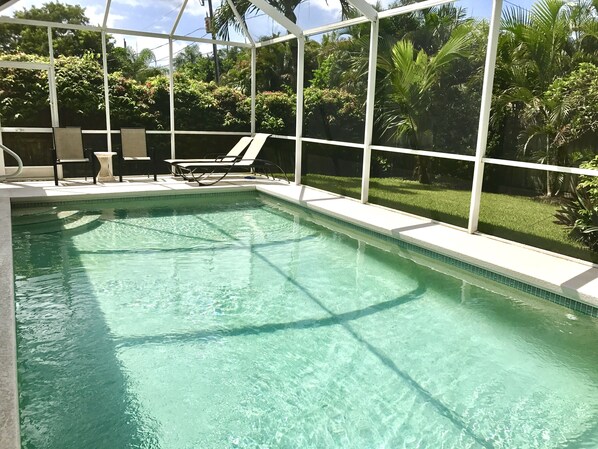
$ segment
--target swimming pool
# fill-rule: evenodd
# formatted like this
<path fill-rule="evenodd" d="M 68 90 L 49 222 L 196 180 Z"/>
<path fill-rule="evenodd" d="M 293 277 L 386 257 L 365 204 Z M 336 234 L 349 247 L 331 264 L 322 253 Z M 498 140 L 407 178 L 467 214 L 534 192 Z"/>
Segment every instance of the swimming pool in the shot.
<path fill-rule="evenodd" d="M 63 206 L 59 220 L 15 216 L 14 239 L 21 427 L 23 448 L 474 448 L 553 448 L 598 446 L 598 320 L 508 288 L 455 275 L 455 270 L 409 253 L 287 205 L 252 195 L 104 203 Z"/>

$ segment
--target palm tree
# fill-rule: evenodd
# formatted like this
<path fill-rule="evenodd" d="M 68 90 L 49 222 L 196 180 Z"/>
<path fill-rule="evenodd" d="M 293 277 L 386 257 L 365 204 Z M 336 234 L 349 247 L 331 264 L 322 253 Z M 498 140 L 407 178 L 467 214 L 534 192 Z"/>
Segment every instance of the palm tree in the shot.
<path fill-rule="evenodd" d="M 194 65 L 198 64 L 203 57 L 198 45 L 187 45 L 181 52 L 176 55 L 173 62 L 176 69 L 180 69 L 187 65 Z"/>
<path fill-rule="evenodd" d="M 157 65 L 156 57 L 150 49 L 146 48 L 138 52 L 127 46 L 124 48 L 118 47 L 113 50 L 110 55 L 111 59 L 111 64 L 114 64 L 113 69 L 121 71 L 123 75 L 129 78 L 133 78 L 139 82 L 144 82 L 149 78 L 163 72 Z"/>
<path fill-rule="evenodd" d="M 145 48 L 140 51 L 136 52 L 130 49 L 130 60 L 134 78 L 141 82 L 144 82 L 150 77 L 158 74 L 162 71 L 157 67 L 157 62 L 155 54 L 149 48 Z"/>
<path fill-rule="evenodd" d="M 562 146 L 557 145 L 560 126 L 564 126 L 565 110 L 564 105 L 559 106 L 546 103 L 545 93 L 554 81 L 568 72 L 572 65 L 573 56 L 579 48 L 575 44 L 576 33 L 585 33 L 589 17 L 580 9 L 589 5 L 574 4 L 561 0 L 540 0 L 528 11 L 518 7 L 513 7 L 505 11 L 502 24 L 503 35 L 500 44 L 500 57 L 497 69 L 497 83 L 499 92 L 495 99 L 495 109 L 510 110 L 519 120 L 523 128 L 521 135 L 523 142 L 522 151 L 524 155 L 533 157 L 537 163 L 564 164 Z M 547 172 L 546 185 L 546 196 L 553 196 L 555 178 Z"/>
<path fill-rule="evenodd" d="M 598 50 L 598 20 L 595 19 L 598 15 L 598 0 L 578 0 L 567 3 L 570 10 L 570 18 L 571 30 L 573 35 L 576 48 L 576 53 L 583 55 L 594 53 Z"/>
<path fill-rule="evenodd" d="M 566 73 L 571 61 L 571 55 L 574 51 L 570 18 L 570 10 L 567 2 L 563 0 L 540 0 L 528 11 L 518 7 L 512 7 L 505 12 L 502 20 L 503 37 L 519 67 L 525 68 L 525 77 L 514 77 L 515 84 L 510 91 L 514 93 L 521 89 L 529 90 L 534 94 L 543 93 L 556 78 Z M 519 85 L 523 80 L 526 85 Z"/>
<path fill-rule="evenodd" d="M 527 125 L 519 137 L 525 141 L 522 153 L 531 155 L 536 162 L 549 165 L 557 165 L 566 160 L 567 154 L 564 147 L 571 113 L 575 105 L 569 101 L 557 102 L 545 97 L 531 98 L 523 113 L 523 121 Z M 558 185 L 563 183 L 565 177 L 559 173 L 546 171 L 546 196 L 551 197 L 558 193 Z"/>
<path fill-rule="evenodd" d="M 451 63 L 466 56 L 471 40 L 470 26 L 462 26 L 453 31 L 452 35 L 433 57 L 423 49 L 417 51 L 412 41 L 408 39 L 399 40 L 393 47 L 389 57 L 380 56 L 378 66 L 385 74 L 384 81 L 388 94 L 383 105 L 382 126 L 396 141 L 406 141 L 414 149 L 433 148 L 434 138 L 431 126 L 433 120 L 430 116 L 431 107 L 434 101 L 434 92 L 439 83 L 440 76 L 451 68 Z M 430 183 L 426 157 L 417 157 L 416 175 L 421 183 Z"/>
<path fill-rule="evenodd" d="M 240 32 L 241 28 L 228 2 L 222 2 L 222 5 L 215 11 L 215 28 L 219 37 L 227 40 L 229 37 L 229 26 Z M 269 4 L 276 8 L 288 19 L 293 23 L 297 23 L 297 17 L 295 13 L 295 9 L 306 0 L 267 0 Z M 246 21 L 247 18 L 258 13 L 260 9 L 248 0 L 239 0 L 234 3 L 240 16 Z M 296 68 L 298 52 L 296 40 L 289 41 L 291 56 L 292 73 L 296 74 Z M 340 0 L 341 9 L 343 18 L 347 18 L 354 14 L 354 10 L 350 3 L 346 0 Z"/>

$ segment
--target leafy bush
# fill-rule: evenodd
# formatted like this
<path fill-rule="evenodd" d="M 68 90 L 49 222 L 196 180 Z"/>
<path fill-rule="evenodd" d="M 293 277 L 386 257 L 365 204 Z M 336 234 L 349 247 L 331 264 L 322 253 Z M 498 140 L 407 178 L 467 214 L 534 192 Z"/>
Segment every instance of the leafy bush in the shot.
<path fill-rule="evenodd" d="M 294 134 L 295 126 L 295 97 L 283 92 L 262 92 L 256 96 L 256 127 L 259 132 L 268 132 L 273 134 L 288 135 Z M 251 100 L 247 99 L 248 103 Z"/>
<path fill-rule="evenodd" d="M 574 190 L 576 197 L 565 202 L 560 210 L 556 214 L 556 222 L 570 228 L 572 237 L 588 246 L 591 251 L 598 252 L 598 177 L 592 176 L 580 176 L 580 182 Z M 581 165 L 581 168 L 598 170 L 598 155 L 592 161 Z"/>
<path fill-rule="evenodd" d="M 555 80 L 546 93 L 547 101 L 557 104 L 566 105 L 569 109 L 568 123 L 561 132 L 561 138 L 564 144 L 570 143 L 582 138 L 586 135 L 598 132 L 598 66 L 590 63 L 581 63 L 578 68 L 567 76 Z"/>
<path fill-rule="evenodd" d="M 227 87 L 219 87 L 213 90 L 214 99 L 219 116 L 219 128 L 213 128 L 231 131 L 248 131 L 250 127 L 250 105 L 247 104 L 245 95 L 235 88 Z"/>
<path fill-rule="evenodd" d="M 147 87 L 136 82 L 135 80 L 124 77 L 120 71 L 109 75 L 110 112 L 111 116 L 111 127 L 116 128 L 131 126 L 140 126 L 152 129 L 158 129 L 158 121 L 155 113 L 152 113 L 151 107 L 153 100 L 150 95 L 151 91 Z"/>
<path fill-rule="evenodd" d="M 87 53 L 84 57 L 75 57 L 71 56 L 56 58 L 56 85 L 60 120 L 62 125 L 77 126 L 84 126 L 88 128 L 105 129 L 105 114 L 103 80 L 102 69 L 97 57 Z"/>
<path fill-rule="evenodd" d="M 46 127 L 51 126 L 50 117 L 48 81 L 47 72 L 42 70 L 27 70 L 8 68 L 0 68 L 0 117 L 3 126 L 37 126 Z M 16 55 L 3 55 L 2 59 L 7 61 L 48 62 L 47 58 L 29 55 L 18 54 Z"/>
<path fill-rule="evenodd" d="M 359 142 L 363 141 L 365 107 L 359 103 L 356 96 L 343 90 L 323 89 L 311 87 L 304 90 L 305 105 L 304 118 L 305 134 L 311 137 L 332 140 Z"/>
<path fill-rule="evenodd" d="M 176 73 L 174 79 L 175 119 L 177 129 L 186 130 L 206 130 L 219 129 L 219 120 L 216 102 L 210 84 L 194 80 L 181 73 Z"/>
<path fill-rule="evenodd" d="M 175 73 L 175 108 L 176 130 L 248 131 L 250 126 L 250 98 L 239 89 L 196 80 L 183 71 Z M 105 121 L 103 77 L 101 64 L 96 55 L 88 54 L 82 57 L 70 57 L 60 56 L 56 58 L 56 82 L 59 105 L 60 126 L 75 125 L 91 129 L 105 129 Z M 110 115 L 112 128 L 128 126 L 142 126 L 148 129 L 166 130 L 170 128 L 169 78 L 162 74 L 149 78 L 144 82 L 128 77 L 118 70 L 109 74 Z M 304 124 L 307 136 L 336 140 L 363 141 L 364 109 L 355 95 L 342 90 L 312 88 L 305 89 L 305 113 Z M 2 123 L 7 126 L 50 126 L 48 81 L 46 71 L 38 70 L 0 69 L 0 111 Z M 296 95 L 291 92 L 266 92 L 258 93 L 256 100 L 256 123 L 258 131 L 286 135 L 295 135 Z M 48 63 L 48 58 L 19 54 L 15 55 L 3 55 L 2 59 Z M 39 111 L 48 111 L 45 115 Z"/>

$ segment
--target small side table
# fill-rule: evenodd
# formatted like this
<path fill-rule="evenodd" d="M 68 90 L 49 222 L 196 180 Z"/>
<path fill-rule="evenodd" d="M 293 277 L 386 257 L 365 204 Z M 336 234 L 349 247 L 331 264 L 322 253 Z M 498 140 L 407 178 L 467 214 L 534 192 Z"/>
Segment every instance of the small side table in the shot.
<path fill-rule="evenodd" d="M 115 152 L 103 151 L 101 152 L 94 152 L 94 154 L 98 160 L 100 164 L 100 168 L 98 173 L 97 178 L 99 182 L 105 182 L 116 181 L 116 180 L 113 174 L 112 163 L 112 157 L 118 153 Z"/>

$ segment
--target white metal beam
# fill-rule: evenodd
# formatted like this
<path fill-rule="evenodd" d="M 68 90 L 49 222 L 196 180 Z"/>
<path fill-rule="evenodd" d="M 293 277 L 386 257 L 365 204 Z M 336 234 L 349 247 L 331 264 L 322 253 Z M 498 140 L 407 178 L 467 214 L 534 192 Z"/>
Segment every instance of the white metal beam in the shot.
<path fill-rule="evenodd" d="M 353 6 L 370 21 L 375 21 L 378 17 L 378 13 L 372 6 L 372 5 L 365 0 L 347 0 Z"/>
<path fill-rule="evenodd" d="M 4 151 L 0 151 L 0 176 L 2 176 L 6 175 L 5 166 Z M 3 132 L 2 128 L 1 117 L 0 118 L 0 145 L 4 144 L 3 143 Z"/>
<path fill-rule="evenodd" d="M 297 40 L 298 45 L 297 78 L 296 109 L 296 124 L 295 167 L 295 175 L 294 182 L 297 186 L 301 184 L 302 160 L 302 147 L 303 125 L 304 97 L 304 61 L 305 39 L 303 36 L 299 36 Z"/>
<path fill-rule="evenodd" d="M 250 48 L 253 46 L 251 44 L 243 42 L 229 41 L 222 41 L 217 39 L 199 38 L 190 36 L 178 35 L 173 35 L 172 38 L 176 40 L 188 41 L 202 43 L 214 44 L 222 46 L 228 46 L 244 48 Z M 115 30 L 109 30 L 107 31 L 114 33 L 126 34 L 126 32 Z M 165 35 L 154 33 L 152 37 L 165 38 Z M 144 33 L 139 35 L 145 35 Z"/>
<path fill-rule="evenodd" d="M 406 148 L 396 147 L 383 146 L 379 145 L 372 145 L 373 150 L 389 152 L 401 154 L 405 154 L 429 157 L 445 159 L 465 161 L 471 162 L 475 162 L 475 156 L 465 155 L 453 153 L 449 153 L 426 150 L 418 150 Z"/>
<path fill-rule="evenodd" d="M 174 64 L 173 39 L 169 37 L 169 100 L 170 122 L 171 151 L 171 158 L 176 158 L 176 152 L 175 148 L 176 146 L 175 123 L 175 113 L 174 80 Z"/>
<path fill-rule="evenodd" d="M 254 136 L 256 132 L 256 98 L 257 82 L 256 78 L 257 74 L 257 50 L 255 46 L 251 50 L 251 86 L 250 90 L 251 100 L 251 112 L 250 117 L 251 135 Z"/>
<path fill-rule="evenodd" d="M 364 136 L 364 149 L 362 175 L 361 196 L 361 203 L 368 203 L 371 160 L 373 133 L 376 80 L 379 28 L 379 21 L 375 20 L 371 22 L 370 41 L 368 69 L 368 80 L 366 104 L 365 129 Z"/>
<path fill-rule="evenodd" d="M 484 158 L 483 161 L 486 164 L 490 164 L 502 166 L 507 166 L 525 169 L 547 171 L 580 175 L 591 176 L 598 176 L 598 170 L 592 169 L 585 169 L 574 167 L 567 167 L 552 165 L 525 162 L 490 158 Z"/>
<path fill-rule="evenodd" d="M 171 36 L 175 34 L 176 30 L 188 3 L 188 0 L 184 0 L 184 1 L 178 13 L 170 33 Z"/>
<path fill-rule="evenodd" d="M 297 37 L 302 36 L 303 32 L 301 28 L 296 24 L 283 15 L 280 11 L 271 5 L 265 0 L 248 0 L 253 4 L 261 10 L 276 22 L 286 29 L 289 32 Z"/>
<path fill-rule="evenodd" d="M 65 29 L 100 32 L 105 31 L 108 33 L 135 36 L 150 37 L 164 39 L 168 38 L 168 34 L 123 29 L 117 28 L 104 28 L 100 26 L 82 25 L 25 19 L 19 19 L 0 16 L 0 23 L 5 23 L 32 26 L 51 27 L 61 29 Z M 188 36 L 173 35 L 172 38 L 176 40 L 204 43 L 245 48 L 251 48 L 251 44 L 243 42 L 226 41 Z"/>
<path fill-rule="evenodd" d="M 48 70 L 50 66 L 49 64 L 43 63 L 24 62 L 18 61 L 0 61 L 0 67 L 4 68 L 27 69 Z"/>
<path fill-rule="evenodd" d="M 391 17 L 441 5 L 455 2 L 456 0 L 427 0 L 425 1 L 416 3 L 379 12 L 378 15 L 379 19 Z M 310 36 L 321 34 L 339 29 L 369 22 L 371 21 L 366 17 L 363 16 L 331 24 L 304 30 L 303 35 Z M 284 42 L 295 38 L 291 35 L 285 35 L 255 43 L 257 47 L 263 47 L 274 44 Z"/>
<path fill-rule="evenodd" d="M 480 203 L 483 184 L 484 164 L 484 157 L 486 152 L 491 108 L 493 84 L 494 79 L 502 9 L 503 0 L 493 0 L 493 5 L 488 38 L 488 43 L 484 73 L 478 132 L 472 189 L 468 227 L 468 232 L 473 233 L 477 231 L 479 221 Z"/>
<path fill-rule="evenodd" d="M 51 122 L 53 127 L 59 127 L 59 120 L 58 103 L 56 86 L 55 65 L 53 43 L 52 28 L 48 27 L 48 46 L 49 56 L 48 77 L 48 83 L 50 100 L 51 116 Z"/>
<path fill-rule="evenodd" d="M 345 20 L 340 22 L 313 28 L 305 30 L 304 33 L 305 36 L 310 36 L 320 34 L 352 26 L 356 25 L 370 22 L 370 20 L 365 17 L 357 17 L 357 18 Z"/>
<path fill-rule="evenodd" d="M 427 0 L 419 2 L 379 12 L 378 15 L 379 19 L 385 18 L 392 17 L 397 15 L 404 14 L 434 7 L 446 4 L 455 2 L 457 0 Z"/>
<path fill-rule="evenodd" d="M 108 73 L 107 54 L 106 41 L 107 37 L 105 32 L 101 32 L 102 44 L 102 62 L 103 74 L 104 88 L 105 110 L 105 115 L 107 135 L 107 151 L 112 151 L 111 125 L 110 112 L 110 99 L 109 90 Z"/>
<path fill-rule="evenodd" d="M 288 41 L 293 40 L 296 38 L 293 34 L 287 34 L 289 35 L 279 36 L 275 38 L 269 39 L 262 41 L 256 42 L 255 45 L 258 48 L 265 47 L 271 45 Z"/>
<path fill-rule="evenodd" d="M 358 149 L 363 150 L 363 144 L 358 143 L 344 142 L 332 141 L 324 139 L 304 137 L 301 138 L 305 142 L 315 143 L 320 144 L 334 146 L 339 146 L 345 148 L 354 148 Z"/>
<path fill-rule="evenodd" d="M 107 27 L 107 24 L 109 16 L 111 5 L 111 0 L 107 0 L 106 5 L 104 17 L 103 21 L 102 26 L 104 29 Z"/>
<path fill-rule="evenodd" d="M 253 45 L 255 45 L 254 39 L 252 37 L 248 30 L 245 22 L 239 13 L 232 0 L 227 0 L 227 2 L 233 13 L 243 33 L 249 42 Z"/>
<path fill-rule="evenodd" d="M 8 8 L 18 1 L 20 0 L 9 0 L 9 1 L 1 5 L 0 6 L 0 11 L 1 11 Z"/>
<path fill-rule="evenodd" d="M 52 133 L 53 131 L 52 127 L 47 128 L 41 127 L 0 127 L 0 132 L 11 133 Z M 228 135 L 235 136 L 239 135 L 242 136 L 249 135 L 249 132 L 216 131 L 197 131 L 175 130 L 175 135 Z M 107 130 L 97 130 L 83 129 L 81 133 L 91 135 L 107 134 Z M 170 135 L 170 130 L 146 130 L 147 134 Z M 115 135 L 120 134 L 120 130 L 111 130 L 110 133 Z M 295 139 L 294 135 L 291 139 Z"/>

